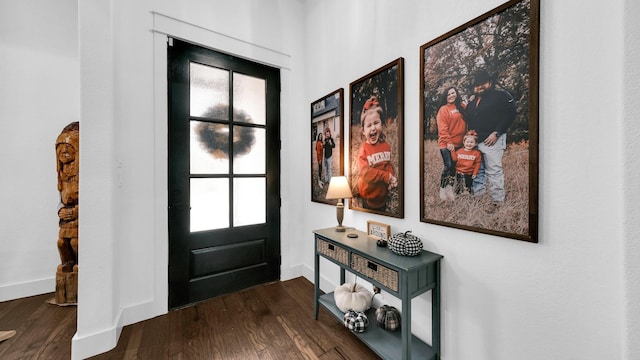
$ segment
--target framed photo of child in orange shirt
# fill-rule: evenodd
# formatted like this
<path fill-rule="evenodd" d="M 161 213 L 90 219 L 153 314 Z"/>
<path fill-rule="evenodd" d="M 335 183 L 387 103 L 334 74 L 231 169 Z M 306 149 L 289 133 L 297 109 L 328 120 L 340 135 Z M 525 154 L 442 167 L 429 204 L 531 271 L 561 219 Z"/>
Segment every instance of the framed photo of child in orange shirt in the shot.
<path fill-rule="evenodd" d="M 404 101 L 403 58 L 399 58 L 350 84 L 350 110 L 349 115 L 350 137 L 349 153 L 350 165 L 349 181 L 351 185 L 353 196 L 348 204 L 352 210 L 374 213 L 399 218 L 404 218 L 403 186 L 404 182 L 403 165 L 403 107 Z"/>

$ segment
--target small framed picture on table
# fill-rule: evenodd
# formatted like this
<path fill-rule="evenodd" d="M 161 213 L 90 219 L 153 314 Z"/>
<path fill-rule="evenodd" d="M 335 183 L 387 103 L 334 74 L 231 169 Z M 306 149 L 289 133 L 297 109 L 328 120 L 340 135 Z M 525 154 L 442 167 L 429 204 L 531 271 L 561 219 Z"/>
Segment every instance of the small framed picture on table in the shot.
<path fill-rule="evenodd" d="M 390 225 L 374 221 L 368 220 L 367 223 L 367 235 L 375 240 L 388 240 L 390 233 Z"/>

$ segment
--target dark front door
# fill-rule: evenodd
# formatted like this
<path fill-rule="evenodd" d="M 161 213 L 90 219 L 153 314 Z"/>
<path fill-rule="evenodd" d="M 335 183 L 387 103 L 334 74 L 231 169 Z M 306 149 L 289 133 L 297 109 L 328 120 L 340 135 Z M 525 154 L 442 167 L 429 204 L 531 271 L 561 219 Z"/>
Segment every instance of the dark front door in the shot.
<path fill-rule="evenodd" d="M 168 49 L 168 75 L 169 119 L 168 139 L 169 259 L 169 307 L 174 308 L 262 283 L 278 280 L 280 275 L 280 190 L 279 169 L 280 77 L 277 69 L 170 38 Z"/>

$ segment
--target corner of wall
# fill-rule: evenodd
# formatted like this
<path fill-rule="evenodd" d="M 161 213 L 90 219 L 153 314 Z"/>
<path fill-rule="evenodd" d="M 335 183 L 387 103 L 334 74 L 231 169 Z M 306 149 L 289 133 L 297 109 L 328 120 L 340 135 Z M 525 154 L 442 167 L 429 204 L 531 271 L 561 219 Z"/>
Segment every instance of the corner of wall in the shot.
<path fill-rule="evenodd" d="M 116 347 L 123 326 L 121 322 L 122 320 L 122 310 L 118 315 L 116 323 L 117 324 L 102 331 L 89 335 L 80 337 L 77 333 L 72 337 L 71 356 L 71 360 L 81 360 L 106 352 Z"/>

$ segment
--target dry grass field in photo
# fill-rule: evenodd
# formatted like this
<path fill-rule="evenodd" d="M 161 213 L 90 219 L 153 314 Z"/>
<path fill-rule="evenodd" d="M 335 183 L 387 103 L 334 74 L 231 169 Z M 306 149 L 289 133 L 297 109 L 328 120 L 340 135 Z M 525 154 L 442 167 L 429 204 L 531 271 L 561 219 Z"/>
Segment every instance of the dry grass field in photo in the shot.
<path fill-rule="evenodd" d="M 497 206 L 492 204 L 487 191 L 484 195 L 476 197 L 472 195 L 458 195 L 454 201 L 442 201 L 439 196 L 440 175 L 443 168 L 443 162 L 435 140 L 424 140 L 424 197 L 423 201 L 424 211 L 424 217 L 422 221 L 435 221 L 448 223 L 454 226 L 480 228 L 485 230 L 524 235 L 529 233 L 529 218 L 528 214 L 529 198 L 529 145 L 527 141 L 509 144 L 503 156 L 503 163 L 506 198 L 504 204 Z"/>

